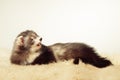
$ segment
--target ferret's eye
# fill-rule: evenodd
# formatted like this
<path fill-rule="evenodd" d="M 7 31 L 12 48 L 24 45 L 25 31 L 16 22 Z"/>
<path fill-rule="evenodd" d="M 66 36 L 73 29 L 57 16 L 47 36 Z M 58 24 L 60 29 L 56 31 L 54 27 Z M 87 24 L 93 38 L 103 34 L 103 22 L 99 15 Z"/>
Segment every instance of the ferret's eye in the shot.
<path fill-rule="evenodd" d="M 33 41 L 33 38 L 31 36 L 30 40 Z"/>
<path fill-rule="evenodd" d="M 31 45 L 35 44 L 34 43 L 34 41 L 31 41 Z"/>
<path fill-rule="evenodd" d="M 42 38 L 38 39 L 41 41 L 42 41 Z"/>
<path fill-rule="evenodd" d="M 33 41 L 32 37 L 30 40 Z"/>
<path fill-rule="evenodd" d="M 32 38 L 30 38 L 30 44 L 34 44 L 34 39 Z"/>

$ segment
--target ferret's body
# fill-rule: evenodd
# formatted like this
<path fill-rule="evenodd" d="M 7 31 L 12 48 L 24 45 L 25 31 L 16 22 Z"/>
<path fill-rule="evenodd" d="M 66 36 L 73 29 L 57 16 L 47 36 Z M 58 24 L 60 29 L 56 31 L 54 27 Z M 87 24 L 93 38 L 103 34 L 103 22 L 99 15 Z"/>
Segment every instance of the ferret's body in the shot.
<path fill-rule="evenodd" d="M 12 52 L 11 59 L 11 63 L 17 64 L 20 65 L 28 65 L 43 64 L 47 64 L 52 62 L 56 62 L 66 60 L 74 59 L 73 63 L 75 64 L 79 64 L 79 60 L 80 60 L 85 63 L 87 64 L 91 64 L 92 65 L 100 68 L 108 66 L 112 64 L 110 61 L 105 58 L 102 57 L 97 54 L 93 48 L 83 43 L 58 43 L 48 46 L 44 46 L 46 45 L 41 44 L 41 38 L 39 38 L 39 36 L 33 31 L 25 31 L 23 32 L 16 37 L 18 38 L 16 38 Z"/>
<path fill-rule="evenodd" d="M 75 64 L 79 64 L 79 60 L 80 60 L 85 63 L 87 64 L 91 64 L 92 65 L 100 68 L 108 66 L 112 64 L 109 60 L 106 59 L 101 57 L 97 54 L 93 48 L 83 43 L 57 43 L 55 44 L 54 44 L 50 46 L 49 46 L 52 50 L 55 57 L 57 61 L 65 60 L 74 59 L 73 63 Z"/>
<path fill-rule="evenodd" d="M 90 55 L 91 54 L 86 51 L 88 51 L 88 49 L 90 53 L 90 51 L 91 50 L 93 50 L 93 49 L 82 43 L 55 43 L 57 44 L 50 45 L 49 48 L 51 48 L 57 60 L 65 60 L 74 59 L 80 57 L 85 57 L 86 54 L 86 57 Z"/>

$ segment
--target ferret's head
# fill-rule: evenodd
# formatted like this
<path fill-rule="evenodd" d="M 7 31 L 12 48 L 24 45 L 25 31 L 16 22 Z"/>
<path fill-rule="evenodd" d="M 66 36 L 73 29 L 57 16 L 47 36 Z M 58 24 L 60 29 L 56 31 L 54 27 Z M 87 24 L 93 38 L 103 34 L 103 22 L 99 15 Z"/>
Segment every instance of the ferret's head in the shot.
<path fill-rule="evenodd" d="M 37 35 L 38 34 L 31 30 L 27 30 L 23 32 L 18 35 L 16 39 L 16 44 L 21 47 L 19 48 L 22 50 L 29 50 L 31 52 L 35 52 L 39 51 L 41 47 L 41 43 L 42 39 L 41 37 Z"/>

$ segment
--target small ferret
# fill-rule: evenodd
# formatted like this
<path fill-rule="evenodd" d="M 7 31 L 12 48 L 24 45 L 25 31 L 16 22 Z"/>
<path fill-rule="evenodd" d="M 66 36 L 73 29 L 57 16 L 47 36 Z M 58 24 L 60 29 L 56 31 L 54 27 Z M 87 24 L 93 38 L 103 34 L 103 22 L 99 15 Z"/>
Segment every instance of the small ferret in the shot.
<path fill-rule="evenodd" d="M 26 31 L 20 33 L 15 40 L 12 52 L 11 59 L 10 57 L 11 63 L 21 65 L 27 65 L 44 64 L 49 64 L 49 63 L 61 61 L 73 59 L 73 63 L 75 64 L 79 64 L 79 60 L 80 60 L 84 63 L 86 64 L 90 64 L 96 67 L 101 68 L 106 67 L 112 65 L 111 61 L 103 57 L 99 56 L 97 52 L 94 49 L 94 48 L 84 43 L 69 43 L 71 42 L 67 43 L 56 43 L 52 45 L 47 46 L 41 43 L 42 39 L 42 38 L 38 36 L 35 32 L 30 30 L 26 30 Z"/>

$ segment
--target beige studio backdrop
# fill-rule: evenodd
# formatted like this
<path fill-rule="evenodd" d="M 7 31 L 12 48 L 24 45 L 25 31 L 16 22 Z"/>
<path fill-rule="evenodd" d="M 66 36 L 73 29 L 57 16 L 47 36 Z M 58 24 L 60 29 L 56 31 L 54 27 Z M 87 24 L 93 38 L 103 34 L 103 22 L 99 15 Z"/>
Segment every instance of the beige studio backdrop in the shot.
<path fill-rule="evenodd" d="M 120 53 L 120 1 L 118 0 L 0 0 L 0 48 L 4 48 L 11 49 L 15 38 L 20 32 L 25 30 L 28 29 L 36 31 L 39 35 L 43 37 L 43 43 L 47 45 L 49 45 L 58 42 L 83 42 L 88 44 L 94 47 L 100 53 Z"/>

